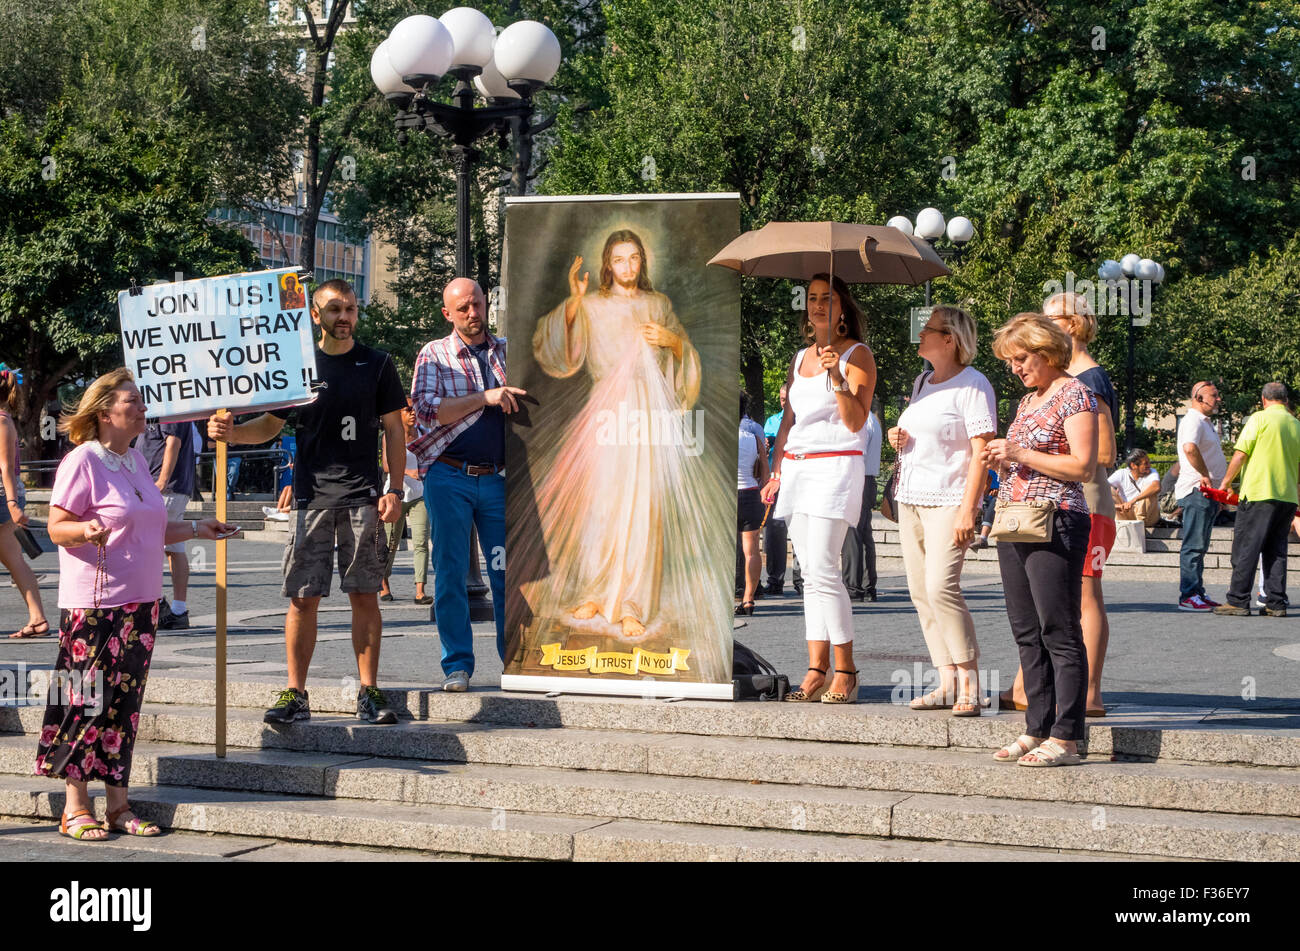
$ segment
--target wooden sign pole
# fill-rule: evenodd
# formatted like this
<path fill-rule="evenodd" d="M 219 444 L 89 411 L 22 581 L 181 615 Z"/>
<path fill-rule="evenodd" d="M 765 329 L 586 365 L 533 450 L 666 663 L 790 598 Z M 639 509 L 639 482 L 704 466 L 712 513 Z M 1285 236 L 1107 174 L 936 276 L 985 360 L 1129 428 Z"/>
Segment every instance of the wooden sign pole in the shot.
<path fill-rule="evenodd" d="M 227 539 L 221 538 L 216 541 L 216 665 L 215 688 L 215 752 L 217 758 L 226 758 L 227 683 L 226 661 L 227 657 Z M 225 524 L 227 516 L 227 443 L 219 439 L 216 443 L 216 456 L 214 482 L 215 518 Z"/>

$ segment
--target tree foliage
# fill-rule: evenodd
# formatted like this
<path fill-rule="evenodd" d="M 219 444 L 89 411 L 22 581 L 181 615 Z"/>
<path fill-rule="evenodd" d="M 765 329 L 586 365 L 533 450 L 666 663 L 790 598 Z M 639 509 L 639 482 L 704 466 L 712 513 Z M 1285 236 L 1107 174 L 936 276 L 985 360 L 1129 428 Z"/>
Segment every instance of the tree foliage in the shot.
<path fill-rule="evenodd" d="M 253 0 L 67 0 L 50 5 L 4 2 L 0 11 L 0 209 L 0 358 L 24 368 L 26 383 L 17 393 L 17 412 L 25 437 L 35 436 L 41 409 L 65 380 L 94 374 L 120 362 L 115 295 L 130 283 L 242 270 L 257 262 L 251 246 L 239 235 L 208 220 L 217 203 L 262 192 L 275 177 L 296 88 L 281 68 L 285 51 L 266 30 L 266 6 Z"/>
<path fill-rule="evenodd" d="M 1295 304 L 1286 289 L 1300 227 L 1300 156 L 1293 133 L 1300 123 L 1294 54 L 1300 43 L 1300 5 L 1284 0 L 1005 3 L 974 0 L 760 3 L 622 0 L 605 4 L 609 43 L 574 70 L 584 80 L 567 112 L 543 187 L 552 193 L 739 191 L 746 229 L 774 220 L 831 219 L 877 222 L 930 205 L 974 219 L 978 232 L 963 263 L 935 286 L 935 298 L 968 305 L 981 325 L 980 365 L 1007 401 L 1020 390 L 987 349 L 990 332 L 1015 311 L 1038 308 L 1046 281 L 1093 278 L 1100 260 L 1135 251 L 1164 263 L 1168 281 L 1155 297 L 1153 323 L 1139 332 L 1137 398 L 1161 408 L 1174 407 L 1196 376 L 1221 374 L 1225 351 L 1241 371 L 1242 401 L 1262 380 L 1292 371 L 1266 327 L 1295 340 Z M 742 286 L 742 356 L 746 387 L 771 399 L 799 338 L 788 285 L 747 279 Z M 862 288 L 887 413 L 908 390 L 920 363 L 907 339 L 906 307 L 921 303 L 915 288 Z M 1126 318 L 1108 314 L 1094 352 L 1122 384 Z"/>

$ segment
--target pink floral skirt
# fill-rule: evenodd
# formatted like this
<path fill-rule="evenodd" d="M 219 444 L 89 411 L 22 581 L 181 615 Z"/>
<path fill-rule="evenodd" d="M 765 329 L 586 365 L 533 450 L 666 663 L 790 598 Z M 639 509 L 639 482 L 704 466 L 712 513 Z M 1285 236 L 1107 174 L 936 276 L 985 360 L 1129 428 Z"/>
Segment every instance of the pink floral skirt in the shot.
<path fill-rule="evenodd" d="M 126 786 L 157 625 L 159 601 L 105 608 L 61 609 L 58 659 L 51 683 L 43 727 L 38 744 L 35 773 L 77 781 L 101 780 L 111 786 Z"/>

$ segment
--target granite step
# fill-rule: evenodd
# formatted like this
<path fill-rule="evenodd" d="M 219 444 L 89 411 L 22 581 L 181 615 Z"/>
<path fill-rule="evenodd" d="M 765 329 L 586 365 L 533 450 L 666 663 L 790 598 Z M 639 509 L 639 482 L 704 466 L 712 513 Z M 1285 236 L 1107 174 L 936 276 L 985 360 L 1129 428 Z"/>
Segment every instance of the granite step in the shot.
<path fill-rule="evenodd" d="M 1300 819 L 1253 817 L 1094 805 L 1015 801 L 978 796 L 934 795 L 513 766 L 409 762 L 297 753 L 237 751 L 220 761 L 207 748 L 177 744 L 140 743 L 135 750 L 133 784 L 231 790 L 443 807 L 491 808 L 505 815 L 545 813 L 643 822 L 960 842 L 1215 860 L 1288 860 L 1300 852 Z M 0 774 L 24 775 L 30 771 L 33 746 L 28 737 L 0 737 Z"/>
<path fill-rule="evenodd" d="M 990 746 L 977 751 L 746 737 L 680 735 L 622 730 L 586 730 L 570 728 L 516 728 L 477 723 L 405 722 L 390 726 L 361 724 L 353 717 L 319 716 L 284 727 L 265 725 L 256 711 L 231 710 L 227 740 L 232 749 L 280 750 L 408 760 L 570 769 L 881 791 L 942 794 L 1247 815 L 1300 817 L 1300 769 L 1117 762 L 1095 753 L 1081 767 L 1033 770 L 994 762 Z M 140 719 L 139 736 L 142 741 L 211 745 L 215 726 L 211 710 L 199 707 L 147 706 Z M 42 709 L 24 708 L 20 721 L 28 736 L 40 730 Z"/>
<path fill-rule="evenodd" d="M 1025 849 L 861 837 L 517 813 L 496 809 L 414 805 L 132 784 L 132 802 L 140 816 L 177 830 L 320 845 L 324 843 L 442 854 L 540 860 L 711 861 L 1065 861 L 1126 859 L 1128 855 L 1063 852 L 1057 849 Z M 55 821 L 63 804 L 63 791 L 47 779 L 0 776 L 0 816 Z"/>
<path fill-rule="evenodd" d="M 83 864 L 89 857 L 99 862 L 151 863 L 164 862 L 360 862 L 397 861 L 401 862 L 464 861 L 473 857 L 413 851 L 392 852 L 349 846 L 292 844 L 265 838 L 172 830 L 166 835 L 155 837 L 113 836 L 95 845 L 93 856 L 88 853 L 86 845 L 58 834 L 56 825 L 36 818 L 0 820 L 0 862 L 65 862 Z"/>
<path fill-rule="evenodd" d="M 954 718 L 941 711 L 917 713 L 902 703 L 863 703 L 842 707 L 814 704 L 739 703 L 695 700 L 664 702 L 651 699 L 566 695 L 555 697 L 476 688 L 460 695 L 426 687 L 390 687 L 384 691 L 393 707 L 412 719 L 496 724 L 505 726 L 635 730 L 650 733 L 736 736 L 931 747 L 996 748 L 1014 739 L 1023 729 L 1023 714 L 1006 711 L 977 718 Z M 1115 703 L 1107 719 L 1089 721 L 1087 747 L 1091 753 L 1153 760 L 1300 767 L 1300 736 L 1277 735 L 1267 715 L 1242 716 L 1236 709 L 1155 709 Z M 215 699 L 213 680 L 154 675 L 149 680 L 148 703 L 212 706 Z M 229 681 L 226 698 L 230 707 L 264 711 L 282 681 Z M 312 690 L 311 703 L 315 713 L 353 714 L 355 693 L 349 688 Z M 5 712 L 0 709 L 0 730 L 18 730 L 16 725 L 6 725 Z"/>

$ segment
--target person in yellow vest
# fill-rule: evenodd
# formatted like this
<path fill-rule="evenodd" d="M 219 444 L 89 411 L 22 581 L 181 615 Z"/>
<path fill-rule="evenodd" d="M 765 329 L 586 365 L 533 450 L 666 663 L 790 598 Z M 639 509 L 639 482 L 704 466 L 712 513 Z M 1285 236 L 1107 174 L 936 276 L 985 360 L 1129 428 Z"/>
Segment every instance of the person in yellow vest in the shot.
<path fill-rule="evenodd" d="M 1213 609 L 1217 615 L 1249 616 L 1251 588 L 1257 562 L 1262 556 L 1266 604 L 1260 614 L 1273 617 L 1286 617 L 1286 584 L 1287 540 L 1298 501 L 1297 484 L 1300 479 L 1300 421 L 1289 411 L 1289 395 L 1284 383 L 1270 382 L 1261 390 L 1263 409 L 1249 417 L 1235 444 L 1235 451 L 1219 488 L 1227 490 L 1245 464 L 1239 495 L 1241 500 L 1236 515 L 1231 556 L 1232 576 L 1225 604 Z"/>

